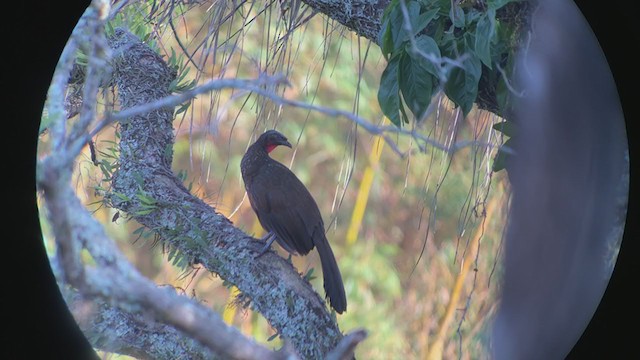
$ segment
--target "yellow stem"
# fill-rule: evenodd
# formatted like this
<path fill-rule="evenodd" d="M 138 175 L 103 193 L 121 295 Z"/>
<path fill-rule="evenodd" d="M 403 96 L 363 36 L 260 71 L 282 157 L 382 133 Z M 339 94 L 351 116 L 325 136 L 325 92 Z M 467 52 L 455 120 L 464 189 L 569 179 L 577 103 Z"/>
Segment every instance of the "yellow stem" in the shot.
<path fill-rule="evenodd" d="M 233 286 L 231 289 L 229 297 L 222 316 L 223 317 L 223 321 L 228 324 L 231 325 L 235 316 L 236 312 L 236 307 L 233 303 L 234 300 L 239 293 L 239 289 L 237 287 Z"/>
<path fill-rule="evenodd" d="M 352 245 L 357 239 L 368 200 L 369 195 L 373 180 L 374 171 L 377 167 L 384 145 L 383 138 L 378 136 L 369 156 L 369 164 L 365 170 L 361 181 L 352 216 L 348 230 L 347 229 L 346 241 L 348 245 Z"/>
<path fill-rule="evenodd" d="M 460 271 L 456 278 L 446 310 L 439 327 L 434 341 L 428 351 L 426 359 L 430 360 L 435 360 L 442 359 L 443 350 L 446 333 L 453 319 L 454 312 L 460 299 L 462 292 L 462 287 L 471 265 L 474 261 L 478 248 L 478 244 L 484 232 L 484 227 L 490 220 L 498 202 L 498 198 L 492 198 L 489 203 L 486 209 L 486 215 L 481 225 L 477 228 L 473 238 L 470 244 L 467 252 L 462 262 L 462 266 Z"/>

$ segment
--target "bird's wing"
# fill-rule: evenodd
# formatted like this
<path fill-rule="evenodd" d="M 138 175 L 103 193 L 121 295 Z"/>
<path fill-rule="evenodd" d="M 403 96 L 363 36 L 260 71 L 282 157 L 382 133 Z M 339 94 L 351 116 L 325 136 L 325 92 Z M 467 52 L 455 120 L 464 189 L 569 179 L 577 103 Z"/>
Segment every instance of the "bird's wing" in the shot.
<path fill-rule="evenodd" d="M 252 182 L 251 189 L 248 193 L 252 207 L 256 213 L 261 224 L 266 230 L 276 234 L 278 242 L 288 251 L 293 250 L 302 255 L 306 254 L 315 246 L 312 237 L 318 226 L 324 233 L 324 227 L 319 209 L 311 195 L 299 179 L 287 168 L 283 165 L 274 161 L 268 165 L 270 169 L 260 172 Z"/>

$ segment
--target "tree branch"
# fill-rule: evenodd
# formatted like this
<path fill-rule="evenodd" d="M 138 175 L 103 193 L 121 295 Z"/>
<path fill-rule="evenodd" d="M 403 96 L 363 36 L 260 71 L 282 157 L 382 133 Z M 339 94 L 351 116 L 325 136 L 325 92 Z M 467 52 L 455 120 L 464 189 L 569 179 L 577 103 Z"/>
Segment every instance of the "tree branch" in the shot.
<path fill-rule="evenodd" d="M 262 244 L 236 228 L 230 221 L 187 190 L 171 170 L 173 138 L 173 108 L 162 107 L 150 112 L 138 114 L 121 123 L 120 144 L 120 166 L 113 178 L 113 192 L 107 197 L 115 207 L 129 214 L 139 222 L 159 234 L 167 246 L 177 249 L 180 256 L 192 263 L 201 263 L 204 267 L 237 286 L 253 308 L 261 313 L 293 346 L 302 358 L 319 358 L 335 347 L 342 336 L 340 331 L 328 312 L 324 302 L 306 280 L 302 279 L 290 263 L 272 251 L 255 260 Z M 175 75 L 158 55 L 134 36 L 121 29 L 116 29 L 114 37 L 109 41 L 113 50 L 126 46 L 129 50 L 114 59 L 113 78 L 118 88 L 119 100 L 123 111 L 169 97 L 168 87 Z M 156 205 L 151 212 L 144 211 L 141 195 L 154 201 Z"/>
<path fill-rule="evenodd" d="M 94 299 L 132 314 L 145 315 L 171 325 L 189 336 L 224 358 L 255 359 L 276 359 L 295 355 L 280 352 L 275 353 L 245 337 L 235 329 L 226 325 L 216 313 L 185 296 L 178 296 L 172 288 L 159 288 L 152 282 L 141 275 L 123 256 L 101 226 L 86 210 L 69 184 L 76 155 L 68 145 L 86 133 L 90 120 L 78 122 L 71 132 L 65 130 L 66 117 L 63 110 L 64 94 L 74 58 L 74 49 L 84 46 L 86 41 L 100 41 L 104 24 L 104 14 L 108 14 L 108 2 L 93 1 L 74 31 L 56 70 L 49 94 L 48 112 L 52 120 L 52 142 L 56 144 L 51 153 L 38 163 L 38 186 L 43 192 L 45 204 L 57 245 L 56 255 L 60 266 L 60 279 L 77 290 L 85 299 Z M 104 57 L 98 46 L 93 46 L 88 54 L 89 60 L 89 73 L 97 73 L 102 62 L 91 57 Z M 87 249 L 96 265 L 90 267 L 80 258 L 81 249 Z M 148 58 L 136 58 L 142 64 L 158 65 L 156 54 L 152 61 Z M 90 113 L 95 112 L 95 104 L 84 104 L 83 108 Z M 86 94 L 83 100 L 95 98 L 95 94 Z M 162 78 L 161 82 L 170 78 L 171 72 Z M 174 203 L 175 208 L 182 207 L 183 203 Z M 166 354 L 164 358 L 174 358 L 174 354 Z M 127 93 L 126 89 L 121 87 L 120 92 Z M 134 92 L 140 96 L 145 92 Z M 159 74 L 151 71 L 151 76 Z M 289 272 L 294 274 L 289 264 Z M 98 87 L 92 86 L 94 92 Z"/>
<path fill-rule="evenodd" d="M 67 304 L 84 334 L 93 346 L 107 352 L 129 355 L 141 359 L 165 359 L 169 358 L 209 359 L 217 357 L 211 351 L 184 333 L 170 326 L 157 321 L 147 313 L 131 313 L 98 298 L 87 298 L 78 291 L 62 283 L 58 283 Z M 60 271 L 55 258 L 49 258 L 55 275 L 59 279 Z"/>

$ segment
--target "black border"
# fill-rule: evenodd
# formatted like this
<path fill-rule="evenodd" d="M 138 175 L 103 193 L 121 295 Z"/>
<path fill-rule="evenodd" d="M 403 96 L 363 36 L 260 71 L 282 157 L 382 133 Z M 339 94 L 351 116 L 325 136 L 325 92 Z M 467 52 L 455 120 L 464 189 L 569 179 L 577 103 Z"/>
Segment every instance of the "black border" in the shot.
<path fill-rule="evenodd" d="M 3 166 L 4 193 L 10 196 L 4 200 L 5 219 L 11 219 L 4 227 L 3 252 L 4 258 L 0 262 L 4 268 L 2 274 L 9 284 L 3 284 L 3 293 L 0 307 L 3 327 L 3 343 L 0 347 L 1 358 L 12 359 L 38 358 L 63 359 L 85 359 L 98 358 L 76 323 L 62 298 L 50 268 L 42 240 L 35 195 L 35 168 L 38 127 L 46 95 L 58 58 L 75 24 L 90 2 L 35 2 L 22 1 L 12 3 L 4 13 L 3 22 L 3 82 L 5 103 L 3 107 L 5 139 L 9 140 L 2 157 L 10 162 Z"/>
<path fill-rule="evenodd" d="M 602 300 L 594 316 L 580 339 L 569 354 L 568 359 L 617 358 L 627 358 L 632 354 L 637 354 L 637 330 L 632 330 L 637 323 L 634 318 L 638 312 L 634 292 L 633 284 L 638 284 L 637 269 L 632 263 L 638 264 L 638 251 L 636 241 L 638 237 L 638 220 L 640 216 L 638 209 L 638 188 L 634 180 L 638 179 L 638 129 L 635 125 L 640 117 L 638 110 L 638 86 L 640 79 L 637 57 L 633 55 L 633 50 L 640 45 L 640 34 L 637 25 L 636 13 L 629 7 L 630 3 L 622 0 L 616 0 L 604 2 L 577 0 L 576 3 L 597 37 L 609 64 L 614 77 L 624 112 L 629 144 L 630 164 L 630 183 L 628 211 L 623 240 L 614 271 Z"/>

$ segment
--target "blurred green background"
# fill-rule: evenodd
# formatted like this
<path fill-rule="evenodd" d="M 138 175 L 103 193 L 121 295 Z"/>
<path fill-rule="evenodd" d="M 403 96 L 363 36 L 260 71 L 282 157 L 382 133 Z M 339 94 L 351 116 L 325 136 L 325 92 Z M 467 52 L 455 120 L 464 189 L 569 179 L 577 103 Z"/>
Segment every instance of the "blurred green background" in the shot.
<path fill-rule="evenodd" d="M 313 111 L 274 104 L 238 91 L 227 90 L 198 96 L 187 110 L 176 115 L 174 126 L 176 133 L 173 167 L 193 193 L 230 218 L 235 225 L 258 238 L 263 233 L 246 199 L 238 164 L 248 145 L 264 130 L 275 127 L 291 140 L 294 149 L 279 148 L 271 155 L 291 168 L 315 197 L 328 228 L 328 236 L 342 272 L 349 304 L 348 311 L 337 319 L 343 333 L 363 326 L 370 335 L 357 349 L 355 357 L 365 359 L 461 358 L 480 359 L 489 357 L 490 341 L 486 333 L 495 312 L 500 272 L 500 246 L 507 213 L 509 187 L 505 172 L 490 172 L 496 147 L 468 146 L 451 155 L 428 146 L 422 153 L 410 137 L 389 135 L 405 157 L 347 119 L 331 117 Z M 288 33 L 286 27 L 311 13 L 301 14 L 273 3 L 245 2 L 233 16 L 214 28 L 213 23 L 232 10 L 222 3 L 174 9 L 175 31 L 145 3 L 129 5 L 112 22 L 112 26 L 126 26 L 143 38 L 167 59 L 182 52 L 178 39 L 202 71 L 183 57 L 178 60 L 185 82 L 203 83 L 213 78 L 254 78 L 261 72 L 286 74 L 292 86 L 275 90 L 285 97 L 331 108 L 357 112 L 358 116 L 380 124 L 386 124 L 377 101 L 378 84 L 385 62 L 378 47 L 318 14 Z M 182 269 L 172 265 L 152 237 L 139 237 L 135 230 L 141 226 L 121 213 L 114 222 L 116 211 L 103 206 L 97 186 L 107 187 L 102 170 L 92 164 L 88 147 L 77 161 L 73 180 L 78 194 L 137 269 L 160 285 L 171 284 L 222 314 L 227 322 L 274 349 L 282 345 L 279 339 L 269 339 L 275 333 L 260 314 L 231 305 L 234 295 L 217 276 L 202 269 Z M 490 127 L 501 120 L 494 115 L 475 109 L 464 119 L 446 98 L 435 96 L 433 113 L 423 122 L 406 126 L 445 145 L 469 140 L 496 145 L 503 143 L 502 136 Z M 309 256 L 292 258 L 301 274 L 315 268 L 314 288 L 324 296 L 318 255 L 314 250 Z M 94 140 L 103 160 L 117 140 L 115 126 L 100 133 Z M 56 252 L 44 217 L 40 218 L 49 254 Z M 41 136 L 40 154 L 47 152 L 48 136 Z M 113 102 L 114 94 L 104 93 L 101 104 Z M 284 257 L 286 252 L 274 245 Z"/>

